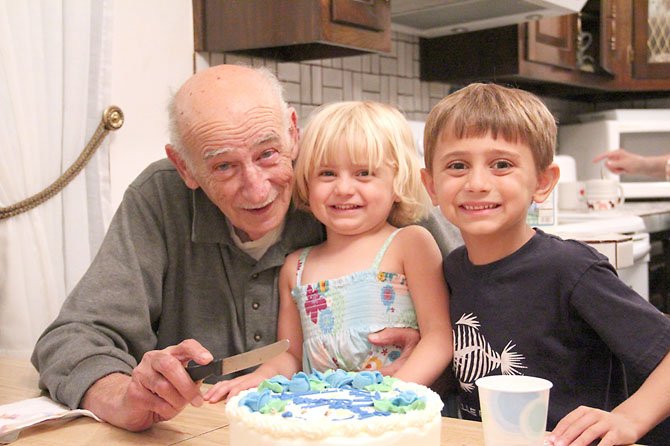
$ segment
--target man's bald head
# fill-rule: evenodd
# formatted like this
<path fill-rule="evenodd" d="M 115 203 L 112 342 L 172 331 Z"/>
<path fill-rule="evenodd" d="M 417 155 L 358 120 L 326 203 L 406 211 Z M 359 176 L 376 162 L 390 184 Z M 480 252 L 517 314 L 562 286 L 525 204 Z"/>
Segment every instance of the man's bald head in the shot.
<path fill-rule="evenodd" d="M 188 144 L 189 132 L 199 127 L 200 123 L 213 122 L 223 117 L 240 117 L 251 108 L 262 106 L 278 108 L 284 117 L 286 126 L 288 129 L 290 114 L 289 108 L 283 97 L 283 90 L 279 82 L 273 74 L 265 68 L 254 68 L 236 65 L 217 65 L 195 74 L 182 85 L 169 103 L 169 124 L 171 145 L 188 161 L 189 157 L 185 145 Z"/>

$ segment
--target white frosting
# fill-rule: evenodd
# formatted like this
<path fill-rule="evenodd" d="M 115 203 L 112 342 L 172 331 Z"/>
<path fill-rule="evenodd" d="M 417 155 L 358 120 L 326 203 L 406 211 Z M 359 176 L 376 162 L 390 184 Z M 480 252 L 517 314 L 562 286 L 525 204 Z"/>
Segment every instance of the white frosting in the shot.
<path fill-rule="evenodd" d="M 283 413 L 291 412 L 294 416 L 284 417 L 281 413 L 273 414 L 264 414 L 253 412 L 247 407 L 239 404 L 240 399 L 257 389 L 246 390 L 230 400 L 226 405 L 226 414 L 230 423 L 230 446 L 271 445 L 275 446 L 340 445 L 353 445 L 382 446 L 417 444 L 431 446 L 440 444 L 441 409 L 443 405 L 438 395 L 426 387 L 415 384 L 396 381 L 393 386 L 395 390 L 379 394 L 384 398 L 391 398 L 407 390 L 412 390 L 420 397 L 425 398 L 426 405 L 424 409 L 412 410 L 402 414 L 391 414 L 387 416 L 372 416 L 360 419 L 358 414 L 352 412 L 345 408 L 329 409 L 323 406 L 308 407 L 304 404 L 296 404 L 292 401 L 288 403 Z M 326 389 L 326 394 L 309 395 L 304 398 L 330 398 L 352 399 L 350 391 L 346 389 Z"/>

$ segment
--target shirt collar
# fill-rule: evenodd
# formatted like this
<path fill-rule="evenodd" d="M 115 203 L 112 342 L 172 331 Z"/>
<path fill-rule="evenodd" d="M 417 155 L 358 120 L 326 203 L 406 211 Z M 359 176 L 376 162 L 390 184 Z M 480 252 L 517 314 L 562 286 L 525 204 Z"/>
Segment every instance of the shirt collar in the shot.
<path fill-rule="evenodd" d="M 219 209 L 206 195 L 200 188 L 191 192 L 192 202 L 192 211 L 193 217 L 191 238 L 194 243 L 210 243 L 233 244 L 230 234 L 230 230 L 226 219 L 224 215 Z"/>

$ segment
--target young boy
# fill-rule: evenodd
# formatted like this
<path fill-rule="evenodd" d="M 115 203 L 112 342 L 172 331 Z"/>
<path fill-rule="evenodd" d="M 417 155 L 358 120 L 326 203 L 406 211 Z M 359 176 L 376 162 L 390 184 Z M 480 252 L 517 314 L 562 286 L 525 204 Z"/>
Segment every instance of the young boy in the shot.
<path fill-rule="evenodd" d="M 422 172 L 424 183 L 435 205 L 439 205 L 444 216 L 460 229 L 465 245 L 448 255 L 444 267 L 451 296 L 451 315 L 454 334 L 454 371 L 460 383 L 459 398 L 463 418 L 481 419 L 475 379 L 492 374 L 521 374 L 546 378 L 552 382 L 547 429 L 554 429 L 548 440 L 553 445 L 586 445 L 601 437 L 600 445 L 632 444 L 660 423 L 644 440 L 665 446 L 670 440 L 670 420 L 660 422 L 670 415 L 670 320 L 619 280 L 606 258 L 585 244 L 552 236 L 525 224 L 529 204 L 546 200 L 559 178 L 559 168 L 552 163 L 557 131 L 555 120 L 541 101 L 530 93 L 491 84 L 472 84 L 444 98 L 430 113 L 426 124 L 424 143 L 426 169 Z"/>

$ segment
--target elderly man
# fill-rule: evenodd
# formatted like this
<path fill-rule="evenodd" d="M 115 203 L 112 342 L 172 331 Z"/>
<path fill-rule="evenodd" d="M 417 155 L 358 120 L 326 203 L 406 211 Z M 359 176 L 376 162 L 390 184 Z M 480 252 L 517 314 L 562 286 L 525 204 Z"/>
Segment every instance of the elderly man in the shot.
<path fill-rule="evenodd" d="M 32 360 L 40 375 L 40 385 L 50 391 L 51 397 L 72 407 L 85 407 L 110 423 L 131 430 L 141 430 L 178 414 L 187 404 L 202 405 L 199 383 L 192 382 L 183 366 L 189 359 L 205 365 L 215 356 L 229 356 L 275 341 L 278 299 L 277 274 L 287 254 L 301 247 L 318 243 L 325 237 L 321 225 L 309 215 L 291 208 L 292 163 L 297 153 L 298 132 L 296 112 L 285 103 L 278 80 L 268 71 L 222 64 L 194 75 L 177 92 L 170 107 L 172 145 L 165 146 L 168 159 L 153 163 L 129 186 L 99 252 L 83 278 L 65 302 L 58 318 L 49 326 L 36 345 Z M 379 344 L 398 343 L 411 348 L 417 334 L 397 329 L 386 329 L 370 340 Z M 427 223 L 445 253 L 451 248 L 444 240 L 459 240 L 433 220 Z"/>

